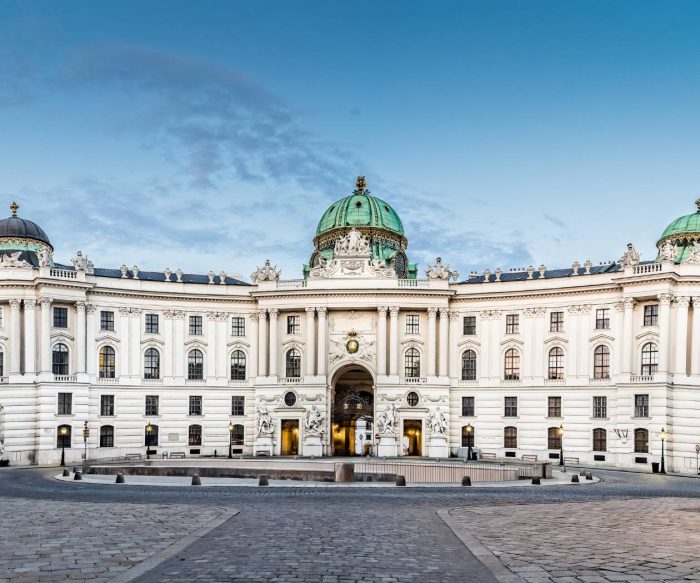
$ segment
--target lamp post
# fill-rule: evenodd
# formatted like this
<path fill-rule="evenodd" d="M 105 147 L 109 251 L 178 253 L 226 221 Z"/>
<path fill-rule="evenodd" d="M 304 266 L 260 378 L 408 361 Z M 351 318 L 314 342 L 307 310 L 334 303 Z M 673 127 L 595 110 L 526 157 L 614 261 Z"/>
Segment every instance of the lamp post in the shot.
<path fill-rule="evenodd" d="M 468 461 L 472 461 L 472 447 L 473 431 L 473 427 L 469 422 L 468 424 L 465 429 L 466 429 L 467 435 L 468 457 Z"/>
<path fill-rule="evenodd" d="M 151 438 L 153 427 L 149 421 L 145 429 L 146 433 L 146 459 L 150 460 L 150 452 Z"/>
<path fill-rule="evenodd" d="M 68 428 L 64 425 L 59 428 L 59 434 L 61 438 L 61 446 L 62 450 L 60 466 L 65 468 L 65 439 L 68 434 Z"/>
<path fill-rule="evenodd" d="M 696 462 L 697 472 L 699 476 L 700 474 L 700 443 L 696 444 L 695 448 L 696 452 Z"/>
<path fill-rule="evenodd" d="M 563 439 L 564 431 L 563 424 L 560 424 L 560 426 L 557 430 L 559 436 L 560 442 L 560 453 L 559 466 L 564 467 L 565 467 L 564 459 L 563 444 Z"/>
<path fill-rule="evenodd" d="M 228 458 L 232 460 L 232 438 L 234 427 L 232 423 L 230 422 L 228 426 L 229 436 L 229 447 Z"/>
<path fill-rule="evenodd" d="M 88 421 L 85 421 L 83 427 L 82 434 L 84 441 L 84 459 L 86 463 L 88 458 L 87 451 L 87 441 L 90 434 L 90 431 L 88 425 Z"/>
<path fill-rule="evenodd" d="M 659 434 L 661 441 L 661 450 L 660 471 L 661 475 L 666 473 L 665 468 L 665 451 L 664 449 L 665 441 L 668 435 L 664 427 Z"/>

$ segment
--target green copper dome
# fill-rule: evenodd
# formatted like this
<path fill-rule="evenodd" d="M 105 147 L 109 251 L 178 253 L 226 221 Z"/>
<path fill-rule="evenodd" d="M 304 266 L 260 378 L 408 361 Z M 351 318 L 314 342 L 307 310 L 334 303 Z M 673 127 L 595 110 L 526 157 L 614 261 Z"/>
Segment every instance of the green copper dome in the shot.
<path fill-rule="evenodd" d="M 683 216 L 673 221 L 663 232 L 659 241 L 660 242 L 669 237 L 673 237 L 686 236 L 695 238 L 700 237 L 700 198 L 696 202 L 698 209 L 695 213 Z"/>
<path fill-rule="evenodd" d="M 333 229 L 347 227 L 371 227 L 387 229 L 403 236 L 404 232 L 403 225 L 396 211 L 387 203 L 381 199 L 370 194 L 365 187 L 364 177 L 358 177 L 356 190 L 352 194 L 341 199 L 330 206 L 321 217 L 316 232 L 317 236 Z"/>

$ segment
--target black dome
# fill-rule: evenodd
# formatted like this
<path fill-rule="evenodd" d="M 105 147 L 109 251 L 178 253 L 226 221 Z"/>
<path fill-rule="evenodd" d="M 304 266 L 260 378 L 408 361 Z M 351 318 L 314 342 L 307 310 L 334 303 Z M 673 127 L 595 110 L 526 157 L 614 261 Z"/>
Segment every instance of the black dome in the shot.
<path fill-rule="evenodd" d="M 0 220 L 0 237 L 17 238 L 29 238 L 48 244 L 53 250 L 53 247 L 46 233 L 40 226 L 33 222 L 16 216 L 16 207 L 13 202 L 13 216 Z"/>

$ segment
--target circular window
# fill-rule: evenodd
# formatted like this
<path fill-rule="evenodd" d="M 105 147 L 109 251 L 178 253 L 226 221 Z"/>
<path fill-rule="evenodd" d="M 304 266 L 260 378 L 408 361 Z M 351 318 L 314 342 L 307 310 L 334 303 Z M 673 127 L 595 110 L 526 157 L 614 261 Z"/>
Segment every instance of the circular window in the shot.
<path fill-rule="evenodd" d="M 359 201 L 357 201 L 355 205 L 358 208 L 362 206 L 362 203 Z"/>
<path fill-rule="evenodd" d="M 284 400 L 285 404 L 289 407 L 291 407 L 295 405 L 297 399 L 296 395 L 292 392 L 287 392 L 284 396 Z"/>
<path fill-rule="evenodd" d="M 419 395 L 415 392 L 411 391 L 413 392 L 408 393 L 406 399 L 409 406 L 414 407 L 418 404 L 419 400 Z"/>

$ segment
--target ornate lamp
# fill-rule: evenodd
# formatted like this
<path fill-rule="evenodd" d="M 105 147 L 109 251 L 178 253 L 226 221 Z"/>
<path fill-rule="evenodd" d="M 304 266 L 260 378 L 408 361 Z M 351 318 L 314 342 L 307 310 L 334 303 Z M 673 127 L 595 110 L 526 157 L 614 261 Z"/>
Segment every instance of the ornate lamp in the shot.
<path fill-rule="evenodd" d="M 228 458 L 232 460 L 232 436 L 234 428 L 233 424 L 230 421 L 228 425 L 229 437 L 229 449 Z"/>
<path fill-rule="evenodd" d="M 667 440 L 668 434 L 663 427 L 659 434 L 662 444 L 661 452 L 660 469 L 661 474 L 666 474 L 665 467 L 665 447 L 664 449 L 665 442 L 666 438 Z"/>
<path fill-rule="evenodd" d="M 560 441 L 560 453 L 559 466 L 560 466 L 564 467 L 565 465 L 564 461 L 563 442 L 563 436 L 565 431 L 563 427 L 563 424 L 560 424 L 559 428 L 557 429 L 557 433 L 559 437 Z"/>
<path fill-rule="evenodd" d="M 146 459 L 150 459 L 150 455 L 151 437 L 153 429 L 153 427 L 149 421 L 145 429 L 146 433 Z"/>

